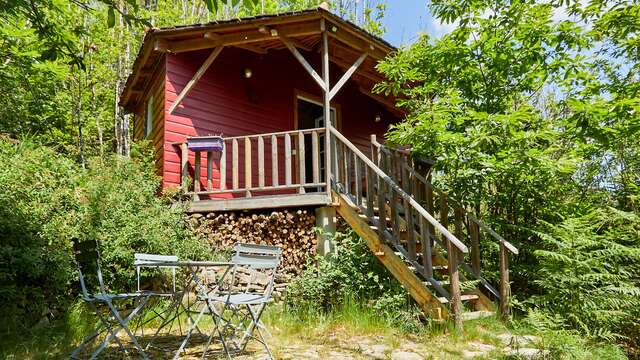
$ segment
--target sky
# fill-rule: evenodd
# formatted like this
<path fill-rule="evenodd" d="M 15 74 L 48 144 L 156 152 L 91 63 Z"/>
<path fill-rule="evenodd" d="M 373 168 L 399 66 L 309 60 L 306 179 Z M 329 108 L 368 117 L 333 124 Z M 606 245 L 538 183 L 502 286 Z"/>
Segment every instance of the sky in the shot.
<path fill-rule="evenodd" d="M 383 37 L 393 45 L 398 46 L 409 44 L 413 42 L 417 37 L 419 33 L 428 33 L 429 35 L 438 37 L 454 28 L 447 24 L 442 24 L 433 18 L 427 8 L 427 0 L 387 0 L 387 8 L 383 22 L 387 31 Z"/>

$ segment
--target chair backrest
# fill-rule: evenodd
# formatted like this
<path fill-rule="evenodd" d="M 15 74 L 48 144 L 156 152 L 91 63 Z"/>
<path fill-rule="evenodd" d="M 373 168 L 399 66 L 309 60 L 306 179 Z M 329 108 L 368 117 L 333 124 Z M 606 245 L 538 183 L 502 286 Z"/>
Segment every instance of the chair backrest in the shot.
<path fill-rule="evenodd" d="M 136 270 L 137 284 L 137 290 L 141 292 L 140 283 L 140 271 L 142 267 L 158 268 L 159 267 L 168 268 L 172 270 L 173 290 L 175 294 L 176 282 L 176 275 L 175 266 L 163 266 L 162 263 L 178 262 L 178 256 L 172 255 L 162 255 L 154 254 L 138 253 L 134 253 L 134 265 Z"/>
<path fill-rule="evenodd" d="M 246 267 L 254 271 L 262 271 L 266 272 L 270 270 L 270 274 L 268 283 L 264 291 L 265 296 L 270 297 L 273 289 L 276 272 L 281 261 L 282 251 L 279 247 L 264 245 L 256 245 L 252 244 L 236 243 L 233 247 L 233 254 L 231 260 L 232 263 L 241 267 Z M 245 292 L 251 291 L 253 280 L 249 280 Z"/>
<path fill-rule="evenodd" d="M 282 251 L 279 247 L 264 245 L 260 245 L 237 243 L 233 247 L 233 253 L 231 262 L 237 265 L 246 266 L 255 269 L 274 269 L 278 267 L 280 263 Z"/>
<path fill-rule="evenodd" d="M 106 292 L 100 266 L 100 260 L 99 245 L 97 240 L 80 240 L 76 238 L 72 239 L 73 244 L 74 256 L 78 267 L 80 284 L 84 298 L 89 298 L 92 293 L 100 292 L 104 294 Z"/>

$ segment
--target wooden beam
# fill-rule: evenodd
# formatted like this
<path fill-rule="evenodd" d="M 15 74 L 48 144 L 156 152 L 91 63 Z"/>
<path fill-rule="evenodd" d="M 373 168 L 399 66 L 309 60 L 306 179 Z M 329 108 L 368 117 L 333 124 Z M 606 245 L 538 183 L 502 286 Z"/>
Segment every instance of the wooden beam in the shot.
<path fill-rule="evenodd" d="M 226 34 L 220 34 L 213 32 L 207 32 L 203 34 L 203 37 L 186 40 L 167 41 L 167 51 L 174 53 L 206 49 L 216 47 L 221 45 L 230 46 L 240 45 L 274 39 L 278 36 L 282 35 L 288 37 L 312 35 L 320 33 L 319 23 L 311 22 L 312 23 L 283 25 L 277 28 L 275 37 L 271 32 L 260 32 L 260 28 L 254 28 L 250 30 L 245 30 L 241 32 Z"/>
<path fill-rule="evenodd" d="M 308 194 L 295 194 L 268 196 L 258 196 L 250 198 L 217 199 L 211 200 L 203 200 L 191 202 L 189 212 L 203 212 L 226 211 L 232 211 L 256 209 L 267 209 L 293 207 L 316 206 L 325 206 L 331 204 L 331 199 L 324 193 L 310 193 Z"/>
<path fill-rule="evenodd" d="M 234 45 L 234 47 L 240 48 L 246 50 L 262 55 L 266 54 L 269 52 L 267 50 L 254 45 L 248 44 L 240 44 L 238 45 Z"/>
<path fill-rule="evenodd" d="M 370 53 L 374 58 L 379 59 L 385 58 L 389 51 L 384 50 L 377 46 L 372 41 L 366 40 L 350 31 L 346 26 L 340 26 L 336 24 L 329 22 L 328 21 L 327 26 L 328 35 L 348 45 L 353 48 L 361 51 Z"/>
<path fill-rule="evenodd" d="M 331 90 L 329 94 L 329 101 L 333 98 L 341 88 L 351 77 L 358 68 L 366 58 L 368 54 L 367 53 L 363 53 L 345 73 L 340 79 L 334 86 Z"/>
<path fill-rule="evenodd" d="M 307 61 L 304 57 L 296 48 L 291 41 L 287 37 L 283 35 L 279 35 L 281 40 L 301 64 L 305 69 L 313 78 L 324 91 L 328 91 L 325 83 L 323 79 L 313 68 Z"/>
<path fill-rule="evenodd" d="M 194 75 L 193 77 L 187 84 L 180 93 L 174 102 L 171 106 L 169 110 L 169 114 L 172 114 L 176 107 L 181 103 L 184 98 L 202 76 L 217 57 L 223 49 L 223 46 L 218 46 L 220 47 L 215 48 L 209 56 Z"/>

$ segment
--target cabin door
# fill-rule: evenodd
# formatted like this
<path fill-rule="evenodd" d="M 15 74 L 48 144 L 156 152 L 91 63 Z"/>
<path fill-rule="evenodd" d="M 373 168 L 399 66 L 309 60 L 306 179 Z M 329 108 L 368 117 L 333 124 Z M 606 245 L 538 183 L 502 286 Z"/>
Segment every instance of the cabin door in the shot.
<path fill-rule="evenodd" d="M 325 126 L 324 120 L 323 107 L 321 103 L 299 95 L 296 100 L 297 122 L 297 128 L 302 129 L 321 128 Z M 311 134 L 305 135 L 305 176 L 308 182 L 312 182 L 313 177 L 312 160 L 312 145 Z M 324 183 L 325 169 L 325 133 L 321 132 L 318 137 L 319 149 L 320 181 Z M 336 110 L 333 106 L 330 113 L 332 126 L 336 126 Z"/>

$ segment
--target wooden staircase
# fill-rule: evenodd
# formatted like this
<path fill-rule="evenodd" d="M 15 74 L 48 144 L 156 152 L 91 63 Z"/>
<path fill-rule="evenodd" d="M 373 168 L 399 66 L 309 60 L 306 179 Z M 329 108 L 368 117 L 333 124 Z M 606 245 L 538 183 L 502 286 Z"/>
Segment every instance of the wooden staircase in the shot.
<path fill-rule="evenodd" d="M 456 202 L 434 187 L 427 178 L 416 171 L 407 153 L 386 148 L 372 137 L 372 155 L 371 160 L 338 131 L 331 126 L 331 185 L 333 200 L 338 212 L 345 220 L 367 243 L 372 252 L 403 285 L 428 317 L 440 320 L 452 318 L 457 327 L 461 328 L 463 319 L 476 318 L 495 313 L 494 301 L 499 302 L 501 315 L 508 315 L 509 288 L 508 269 L 508 251 L 517 254 L 518 250 Z M 487 241 L 495 241 L 499 248 L 500 283 L 497 290 L 482 275 L 480 245 L 480 238 L 484 235 Z"/>

